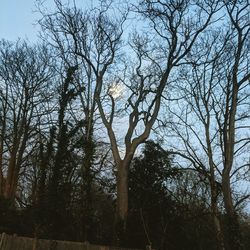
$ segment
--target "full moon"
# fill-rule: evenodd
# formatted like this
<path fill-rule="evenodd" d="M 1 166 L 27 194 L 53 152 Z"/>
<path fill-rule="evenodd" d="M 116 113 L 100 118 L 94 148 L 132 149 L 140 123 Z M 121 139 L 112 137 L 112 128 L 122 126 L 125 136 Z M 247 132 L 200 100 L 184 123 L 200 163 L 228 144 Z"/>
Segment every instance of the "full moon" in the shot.
<path fill-rule="evenodd" d="M 112 85 L 111 86 L 109 89 L 108 93 L 115 99 L 116 99 L 122 96 L 123 90 L 123 86 L 121 84 L 117 83 Z"/>

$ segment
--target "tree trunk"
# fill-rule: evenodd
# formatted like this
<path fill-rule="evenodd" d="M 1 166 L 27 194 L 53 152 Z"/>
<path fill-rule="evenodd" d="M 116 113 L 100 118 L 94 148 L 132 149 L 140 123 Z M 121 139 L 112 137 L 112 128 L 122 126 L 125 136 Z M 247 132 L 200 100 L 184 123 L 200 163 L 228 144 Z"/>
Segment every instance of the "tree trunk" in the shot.
<path fill-rule="evenodd" d="M 230 250 L 243 250 L 244 248 L 243 243 L 242 245 L 242 240 L 239 221 L 238 222 L 238 217 L 232 202 L 233 201 L 232 196 L 230 185 L 230 177 L 224 173 L 223 175 L 222 182 L 222 188 L 224 201 L 224 205 L 226 212 L 226 223 L 227 243 L 227 249 Z"/>
<path fill-rule="evenodd" d="M 4 148 L 4 144 L 5 128 L 5 119 L 0 125 L 3 127 L 0 127 L 0 197 L 4 196 L 3 195 L 4 184 L 3 169 L 3 160 Z"/>
<path fill-rule="evenodd" d="M 117 166 L 117 170 L 118 168 L 116 179 L 117 177 L 117 205 L 116 226 L 116 237 L 117 243 L 118 245 L 122 244 L 125 240 L 126 234 L 126 225 L 128 213 L 128 165 L 123 162 L 125 161 L 123 161 Z"/>
<path fill-rule="evenodd" d="M 218 187 L 215 180 L 214 171 L 212 165 L 210 165 L 210 169 L 211 177 L 210 181 L 211 195 L 211 208 L 213 220 L 214 227 L 216 239 L 217 249 L 220 250 L 225 250 L 224 240 L 223 233 L 221 226 L 221 222 L 219 217 L 218 200 L 218 191 L 219 193 Z"/>
<path fill-rule="evenodd" d="M 124 226 L 124 230 L 126 227 L 126 222 L 128 210 L 128 166 L 124 164 L 120 164 L 122 165 L 118 166 L 117 181 L 117 210 L 118 216 L 120 220 L 125 222 L 123 226 Z"/>
<path fill-rule="evenodd" d="M 3 173 L 3 146 L 1 142 L 0 149 L 0 197 L 4 196 L 3 195 L 4 180 Z"/>
<path fill-rule="evenodd" d="M 14 199 L 12 191 L 13 180 L 16 166 L 16 150 L 13 151 L 15 152 L 12 152 L 9 163 L 8 168 L 7 176 L 4 189 L 4 198 L 8 200 L 12 203 L 13 199 Z"/>
<path fill-rule="evenodd" d="M 83 181 L 83 198 L 84 196 L 83 207 L 84 213 L 83 220 L 84 240 L 84 241 L 89 242 L 90 242 L 91 238 L 91 232 L 93 220 L 93 211 L 92 192 L 93 178 L 92 167 L 94 155 L 94 147 L 95 147 L 92 136 L 92 132 L 91 135 L 86 142 L 85 156 L 83 162 L 84 162 L 83 167 L 83 171 L 82 175 Z"/>
<path fill-rule="evenodd" d="M 219 216 L 218 208 L 217 203 L 217 197 L 216 190 L 211 190 L 211 206 L 213 221 L 215 232 L 217 247 L 218 250 L 225 250 L 224 242 L 223 231 L 222 233 L 221 222 Z"/>
<path fill-rule="evenodd" d="M 217 248 L 219 250 L 225 250 L 223 233 L 221 227 L 221 222 L 219 218 L 218 201 L 218 194 L 219 192 L 218 187 L 216 182 L 214 165 L 213 156 L 213 152 L 211 143 L 210 128 L 210 117 L 209 110 L 208 106 L 206 106 L 207 116 L 207 123 L 204 123 L 206 134 L 206 140 L 208 152 L 209 165 L 210 173 L 210 179 L 211 199 L 211 209 L 213 220 L 214 227 L 215 231 L 216 240 Z"/>

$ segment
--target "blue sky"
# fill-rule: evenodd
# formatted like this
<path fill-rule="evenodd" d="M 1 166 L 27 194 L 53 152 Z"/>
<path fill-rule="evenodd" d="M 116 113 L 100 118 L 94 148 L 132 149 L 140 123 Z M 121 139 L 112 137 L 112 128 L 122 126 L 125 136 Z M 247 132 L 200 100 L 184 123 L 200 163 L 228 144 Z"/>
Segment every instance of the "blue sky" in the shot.
<path fill-rule="evenodd" d="M 36 21 L 41 16 L 37 13 L 35 13 L 36 7 L 36 0 L 1 0 L 0 9 L 0 39 L 5 39 L 13 41 L 17 40 L 19 38 L 27 39 L 32 42 L 36 41 L 38 33 L 39 27 L 35 25 Z M 85 5 L 89 5 L 92 3 L 96 2 L 96 0 L 75 0 L 76 4 L 80 6 Z M 46 0 L 46 5 L 49 6 L 49 10 L 53 9 L 53 0 Z M 63 0 L 64 3 L 69 2 L 73 2 L 73 0 Z"/>
<path fill-rule="evenodd" d="M 34 12 L 35 8 L 35 0 L 2 0 L 0 7 L 0 39 L 15 40 L 19 38 L 27 38 L 31 41 L 37 40 L 36 39 L 38 28 L 34 26 L 36 19 L 40 16 Z"/>

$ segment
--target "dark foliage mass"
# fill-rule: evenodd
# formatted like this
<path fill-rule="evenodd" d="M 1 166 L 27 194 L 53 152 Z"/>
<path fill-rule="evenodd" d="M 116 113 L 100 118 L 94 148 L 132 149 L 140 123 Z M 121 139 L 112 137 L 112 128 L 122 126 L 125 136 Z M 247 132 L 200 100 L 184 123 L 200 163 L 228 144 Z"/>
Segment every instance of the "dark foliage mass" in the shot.
<path fill-rule="evenodd" d="M 191 0 L 155 1 L 100 1 L 98 6 L 86 9 L 54 0 L 55 9 L 49 10 L 39 5 L 41 34 L 39 42 L 32 45 L 25 41 L 0 41 L 0 232 L 45 239 L 78 241 L 143 249 L 172 250 L 250 250 L 249 188 L 249 154 L 250 136 L 249 132 L 250 88 L 250 1 L 195 1 Z M 131 30 L 135 22 L 140 28 Z"/>
<path fill-rule="evenodd" d="M 130 197 L 129 208 L 129 215 L 127 223 L 127 232 L 123 239 L 123 246 L 143 249 L 147 244 L 157 249 L 217 249 L 210 212 L 202 196 L 196 196 L 204 183 L 196 183 L 196 176 L 191 173 L 186 173 L 175 167 L 173 159 L 168 152 L 163 151 L 159 144 L 147 141 L 141 155 L 134 159 L 130 173 L 129 184 L 129 193 Z M 84 214 L 86 213 L 84 201 L 81 193 L 66 192 L 67 189 L 73 190 L 79 188 L 70 183 L 64 182 L 62 175 L 58 180 L 61 191 L 54 200 L 50 200 L 51 185 L 49 181 L 43 184 L 43 193 L 39 195 L 42 187 L 38 187 L 37 200 L 24 208 L 11 208 L 6 199 L 1 201 L 1 231 L 11 234 L 15 233 L 19 235 L 49 239 L 56 239 L 78 241 L 85 239 L 83 231 L 86 223 Z M 93 243 L 109 245 L 113 244 L 115 201 L 115 197 L 106 191 L 113 192 L 112 179 L 104 178 L 101 183 L 93 182 L 92 199 L 92 209 L 91 228 L 88 233 L 88 240 Z M 250 245 L 249 238 L 249 218 L 242 219 L 242 232 L 246 246 Z M 56 154 L 51 154 L 50 164 L 56 164 Z M 45 178 L 41 174 L 38 178 L 39 184 Z"/>

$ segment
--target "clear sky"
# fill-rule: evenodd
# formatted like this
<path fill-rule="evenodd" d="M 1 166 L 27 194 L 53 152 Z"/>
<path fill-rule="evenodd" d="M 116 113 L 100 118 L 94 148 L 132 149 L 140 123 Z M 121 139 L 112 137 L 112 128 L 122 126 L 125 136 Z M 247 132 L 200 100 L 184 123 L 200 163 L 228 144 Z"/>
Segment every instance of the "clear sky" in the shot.
<path fill-rule="evenodd" d="M 34 12 L 35 8 L 35 0 L 1 0 L 0 9 L 0 39 L 15 40 L 19 38 L 28 38 L 28 40 L 32 41 L 36 40 L 38 30 L 38 26 L 34 26 L 36 19 L 40 16 Z"/>
<path fill-rule="evenodd" d="M 35 25 L 36 21 L 41 16 L 37 13 L 35 13 L 36 7 L 36 0 L 0 0 L 0 39 L 5 39 L 13 41 L 19 38 L 27 39 L 32 42 L 36 41 L 38 33 L 39 27 Z M 80 6 L 93 4 L 93 2 L 97 2 L 94 0 L 75 0 L 76 4 Z M 49 10 L 53 9 L 53 0 L 45 0 L 46 4 Z M 63 0 L 64 3 L 69 2 L 73 2 L 73 0 Z"/>

